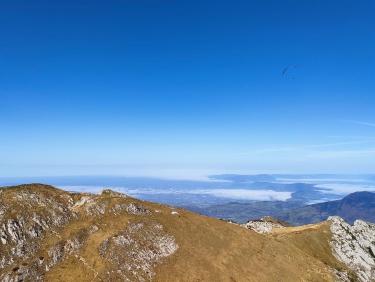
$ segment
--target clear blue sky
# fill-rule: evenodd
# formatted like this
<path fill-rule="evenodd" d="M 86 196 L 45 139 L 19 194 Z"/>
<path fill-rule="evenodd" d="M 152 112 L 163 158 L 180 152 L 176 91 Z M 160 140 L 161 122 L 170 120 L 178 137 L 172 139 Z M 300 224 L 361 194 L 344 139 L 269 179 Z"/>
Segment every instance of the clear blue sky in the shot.
<path fill-rule="evenodd" d="M 194 1 L 143 1 L 37 1 L 0 0 L 0 176 L 92 174 L 163 174 L 178 175 L 212 172 L 342 172 L 346 173 L 375 172 L 375 1 L 265 1 Z"/>

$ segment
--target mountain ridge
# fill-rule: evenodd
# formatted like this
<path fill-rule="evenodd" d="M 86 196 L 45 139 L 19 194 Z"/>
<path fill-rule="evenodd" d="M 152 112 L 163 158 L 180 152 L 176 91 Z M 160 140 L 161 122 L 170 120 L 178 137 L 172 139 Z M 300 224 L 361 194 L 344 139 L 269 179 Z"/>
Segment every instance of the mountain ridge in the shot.
<path fill-rule="evenodd" d="M 121 281 L 125 280 L 138 281 L 292 281 L 300 280 L 311 281 L 348 281 L 339 277 L 357 279 L 356 274 L 334 255 L 330 244 L 332 239 L 329 222 L 325 222 L 297 229 L 285 227 L 282 234 L 273 233 L 262 235 L 237 225 L 169 206 L 138 200 L 112 190 L 105 190 L 100 194 L 66 192 L 55 187 L 39 184 L 0 188 L 0 281 Z"/>
<path fill-rule="evenodd" d="M 353 223 L 355 220 L 360 219 L 375 223 L 375 193 L 364 191 L 351 193 L 340 200 L 331 201 L 309 205 L 302 207 L 290 210 L 274 216 L 293 225 L 301 225 L 319 222 L 325 220 L 330 216 L 339 216 L 349 223 Z"/>

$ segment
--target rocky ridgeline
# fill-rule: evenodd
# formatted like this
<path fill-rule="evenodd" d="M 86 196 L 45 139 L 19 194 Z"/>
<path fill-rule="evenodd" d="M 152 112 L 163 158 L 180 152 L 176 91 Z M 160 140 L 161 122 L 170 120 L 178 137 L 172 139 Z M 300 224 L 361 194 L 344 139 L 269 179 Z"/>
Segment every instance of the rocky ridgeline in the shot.
<path fill-rule="evenodd" d="M 68 258 L 74 257 L 100 280 L 107 279 L 133 280 L 142 281 L 150 280 L 153 275 L 153 268 L 161 259 L 174 253 L 178 248 L 173 236 L 168 235 L 164 230 L 162 225 L 148 218 L 152 211 L 122 194 L 105 189 L 101 195 L 89 194 L 68 193 L 49 186 L 35 184 L 0 190 L 0 281 L 4 282 L 27 281 L 43 281 L 45 275 L 58 265 Z M 113 230 L 105 230 L 108 221 L 103 220 L 106 216 L 109 221 L 115 216 L 124 217 L 132 220 L 144 218 L 146 222 L 131 223 L 125 224 L 122 231 L 114 236 L 108 236 L 96 247 L 97 253 L 107 264 L 107 268 L 104 273 L 99 273 L 89 265 L 85 259 L 80 255 L 80 251 L 86 246 L 91 235 L 101 231 L 106 234 Z M 102 223 L 99 228 L 94 222 Z"/>
<path fill-rule="evenodd" d="M 49 193 L 37 193 L 27 190 L 16 191 L 8 191 L 0 194 L 0 208 L 2 216 L 0 219 L 0 270 L 6 267 L 14 264 L 19 260 L 23 260 L 28 258 L 34 254 L 40 246 L 39 241 L 44 238 L 45 234 L 55 228 L 63 226 L 78 216 L 68 208 L 73 202 L 72 198 L 63 195 L 55 197 Z"/>
<path fill-rule="evenodd" d="M 375 224 L 368 223 L 361 220 L 356 220 L 352 226 L 344 221 L 342 218 L 335 216 L 327 218 L 331 223 L 330 227 L 332 234 L 332 240 L 331 245 L 333 252 L 337 259 L 341 261 L 357 274 L 359 279 L 364 282 L 371 281 L 375 281 Z"/>
<path fill-rule="evenodd" d="M 272 232 L 272 230 L 279 228 L 286 228 L 285 224 L 282 223 L 276 220 L 271 217 L 264 217 L 258 220 L 251 220 L 246 223 L 241 225 L 242 226 L 246 228 L 262 234 L 267 234 Z"/>
<path fill-rule="evenodd" d="M 364 282 L 375 281 L 375 224 L 370 223 L 360 220 L 356 220 L 352 226 L 344 221 L 341 217 L 335 216 L 328 218 L 332 235 L 332 239 L 330 243 L 333 255 L 355 273 L 359 280 Z M 262 234 L 267 234 L 272 233 L 273 230 L 287 227 L 282 223 L 270 217 L 265 217 L 258 220 L 253 220 L 241 225 L 246 228 Z M 348 273 L 344 271 L 333 270 L 336 276 L 339 281 L 351 281 L 349 278 Z"/>

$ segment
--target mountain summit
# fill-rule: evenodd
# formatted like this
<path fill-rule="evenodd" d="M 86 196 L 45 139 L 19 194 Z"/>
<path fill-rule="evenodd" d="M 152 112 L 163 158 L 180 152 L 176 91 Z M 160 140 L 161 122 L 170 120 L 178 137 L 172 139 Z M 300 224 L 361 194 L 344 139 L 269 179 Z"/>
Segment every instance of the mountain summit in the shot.
<path fill-rule="evenodd" d="M 138 200 L 110 190 L 104 190 L 101 194 L 71 193 L 41 184 L 32 184 L 0 189 L 0 281 L 267 281 L 341 281 L 373 279 L 375 263 L 373 255 L 373 244 L 365 239 L 374 237 L 373 225 L 357 224 L 349 239 L 342 235 L 347 226 L 341 220 L 323 222 L 318 224 L 296 227 L 283 227 L 261 234 L 238 225 L 192 213 L 182 209 Z M 351 252 L 345 247 L 354 245 L 357 250 L 366 250 L 366 266 L 350 260 Z M 364 231 L 359 233 L 361 226 Z"/>

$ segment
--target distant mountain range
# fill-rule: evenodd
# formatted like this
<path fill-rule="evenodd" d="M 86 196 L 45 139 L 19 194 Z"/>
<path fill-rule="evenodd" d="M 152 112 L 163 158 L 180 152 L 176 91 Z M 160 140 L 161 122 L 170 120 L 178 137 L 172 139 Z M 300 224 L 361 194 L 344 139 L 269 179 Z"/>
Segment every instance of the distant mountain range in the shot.
<path fill-rule="evenodd" d="M 277 217 L 293 225 L 299 225 L 303 224 L 316 223 L 327 219 L 327 217 L 336 215 L 341 217 L 352 224 L 356 219 L 360 219 L 371 222 L 375 222 L 375 193 L 369 192 L 355 192 L 347 196 L 340 200 L 332 201 L 301 207 L 284 212 L 278 215 Z"/>
<path fill-rule="evenodd" d="M 245 203 L 232 201 L 234 202 L 203 206 L 194 205 L 185 206 L 185 208 L 204 215 L 232 221 L 239 223 L 244 223 L 250 220 L 254 220 L 259 219 L 265 216 L 269 216 L 278 217 L 280 214 L 280 212 L 286 212 L 292 209 L 295 209 L 303 206 L 302 202 L 288 201 L 261 201 L 249 202 Z"/>
<path fill-rule="evenodd" d="M 208 216 L 234 221 L 240 223 L 244 223 L 250 220 L 254 220 L 266 216 L 271 216 L 287 222 L 292 225 L 300 225 L 320 222 L 325 220 L 330 216 L 339 216 L 343 218 L 348 222 L 353 223 L 356 218 L 375 223 L 375 193 L 369 192 L 355 192 L 347 196 L 340 200 L 329 201 L 327 202 L 309 205 L 305 205 L 302 201 L 263 201 L 243 203 L 239 202 L 233 202 L 202 207 L 196 206 L 185 206 L 189 209 Z"/>

